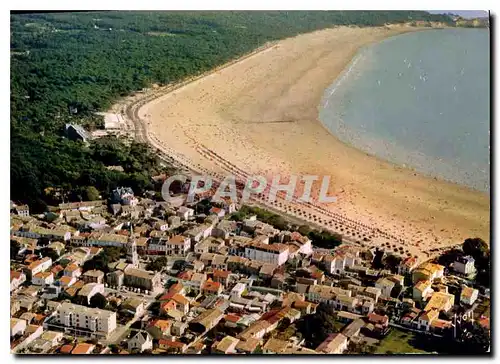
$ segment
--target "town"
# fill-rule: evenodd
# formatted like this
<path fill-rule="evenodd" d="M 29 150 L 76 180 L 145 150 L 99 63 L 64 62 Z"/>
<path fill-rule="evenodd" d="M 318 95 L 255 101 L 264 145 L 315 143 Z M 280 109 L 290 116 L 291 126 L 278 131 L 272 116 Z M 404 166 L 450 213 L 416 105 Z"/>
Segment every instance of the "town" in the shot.
<path fill-rule="evenodd" d="M 252 205 L 239 205 L 227 197 L 216 202 L 204 195 L 189 203 L 183 194 L 165 201 L 147 196 L 136 196 L 131 188 L 121 187 L 114 190 L 109 200 L 66 202 L 50 208 L 45 214 L 31 216 L 28 205 L 17 205 L 11 201 L 10 320 L 11 351 L 17 354 L 341 354 L 425 352 L 424 345 L 435 343 L 430 352 L 438 352 L 438 347 L 485 353 L 489 348 L 490 291 L 476 279 L 481 260 L 489 259 L 489 249 L 480 239 L 468 239 L 436 258 L 421 262 L 417 256 L 402 256 L 362 242 L 342 241 L 342 236 L 291 223 L 282 217 Z"/>

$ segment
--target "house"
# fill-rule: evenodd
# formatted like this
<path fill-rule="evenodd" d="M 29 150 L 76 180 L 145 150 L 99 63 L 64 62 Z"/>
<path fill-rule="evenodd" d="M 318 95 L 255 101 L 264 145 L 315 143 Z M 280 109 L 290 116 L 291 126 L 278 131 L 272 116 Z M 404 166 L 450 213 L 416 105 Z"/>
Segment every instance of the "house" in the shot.
<path fill-rule="evenodd" d="M 182 219 L 182 220 L 187 221 L 189 218 L 190 217 L 194 216 L 194 210 L 190 208 L 184 207 L 186 206 L 182 206 L 177 210 L 176 215 Z M 170 221 L 169 223 L 171 224 Z"/>
<path fill-rule="evenodd" d="M 27 324 L 25 320 L 20 319 L 16 318 L 11 318 L 10 321 L 10 336 L 13 337 L 17 335 L 23 335 L 26 329 Z"/>
<path fill-rule="evenodd" d="M 224 287 L 225 286 L 228 284 L 228 279 L 232 271 L 215 269 L 213 273 L 213 281 L 221 283 Z"/>
<path fill-rule="evenodd" d="M 432 294 L 434 292 L 431 287 L 431 282 L 427 280 L 423 280 L 416 283 L 413 288 L 413 300 L 418 301 L 426 301 Z"/>
<path fill-rule="evenodd" d="M 153 346 L 153 339 L 151 335 L 147 332 L 145 331 L 137 331 L 135 335 L 134 335 L 128 340 L 127 345 L 129 351 L 131 352 L 133 351 L 137 351 L 141 353 L 146 350 L 152 350 Z"/>
<path fill-rule="evenodd" d="M 348 325 L 342 330 L 342 334 L 348 338 L 348 339 L 352 339 L 354 337 L 358 336 L 361 330 L 365 325 L 365 322 L 361 319 L 356 319 Z"/>
<path fill-rule="evenodd" d="M 32 284 L 35 285 L 44 286 L 52 284 L 54 281 L 54 277 L 53 273 L 49 271 L 50 272 L 40 272 L 36 274 L 32 277 Z"/>
<path fill-rule="evenodd" d="M 17 206 L 14 208 L 17 214 L 17 215 L 25 217 L 29 216 L 29 206 L 27 205 L 19 205 L 21 206 Z"/>
<path fill-rule="evenodd" d="M 181 311 L 184 315 L 188 313 L 189 311 L 189 301 L 187 298 L 180 294 L 177 293 L 172 296 L 172 302 L 173 300 L 176 304 L 176 306 L 177 310 Z"/>
<path fill-rule="evenodd" d="M 132 189 L 129 187 L 119 187 L 112 191 L 112 199 L 114 202 L 118 202 L 122 204 L 122 205 L 135 206 L 138 204 L 138 199 L 134 197 L 134 193 Z"/>
<path fill-rule="evenodd" d="M 199 333 L 203 333 L 215 327 L 224 316 L 223 312 L 217 308 L 207 310 L 203 312 L 195 318 L 189 323 L 189 330 Z"/>
<path fill-rule="evenodd" d="M 324 354 L 341 354 L 347 349 L 348 341 L 347 337 L 340 333 L 335 333 L 333 334 L 329 334 L 327 338 L 315 349 L 316 352 Z"/>
<path fill-rule="evenodd" d="M 211 263 L 211 265 L 213 269 L 226 270 L 227 268 L 227 261 L 228 257 L 224 255 L 219 254 L 215 254 Z"/>
<path fill-rule="evenodd" d="M 237 336 L 240 340 L 245 341 L 251 339 L 262 339 L 265 334 L 273 330 L 271 323 L 265 320 L 259 320 L 251 324 Z"/>
<path fill-rule="evenodd" d="M 20 310 L 21 306 L 19 300 L 10 298 L 10 315 L 13 316 Z"/>
<path fill-rule="evenodd" d="M 37 260 L 28 265 L 28 266 L 25 271 L 28 279 L 32 279 L 33 276 L 40 272 L 46 271 L 48 269 L 52 266 L 52 260 L 50 257 L 46 257 L 39 260 Z"/>
<path fill-rule="evenodd" d="M 283 264 L 288 260 L 289 250 L 288 246 L 284 244 L 275 243 L 271 244 L 265 244 L 254 242 L 248 244 L 245 248 L 244 256 L 249 259 L 259 261 L 266 263 L 271 263 L 279 266 Z"/>
<path fill-rule="evenodd" d="M 121 304 L 120 309 L 123 310 L 127 311 L 135 317 L 140 317 L 145 314 L 146 309 L 144 303 L 144 301 L 138 298 L 133 297 L 129 297 Z"/>
<path fill-rule="evenodd" d="M 65 276 L 77 278 L 82 274 L 82 269 L 77 265 L 73 263 L 74 264 L 71 264 L 67 265 L 63 272 L 64 277 Z"/>
<path fill-rule="evenodd" d="M 454 306 L 455 295 L 444 292 L 434 292 L 429 301 L 425 307 L 424 311 L 436 310 L 439 312 L 443 311 L 448 312 Z"/>
<path fill-rule="evenodd" d="M 163 350 L 167 351 L 167 353 L 180 354 L 184 353 L 187 349 L 187 345 L 179 341 L 175 341 L 166 339 L 160 339 L 158 342 L 159 348 Z"/>
<path fill-rule="evenodd" d="M 460 297 L 460 302 L 466 305 L 472 306 L 478 297 L 478 290 L 467 286 L 463 286 Z"/>
<path fill-rule="evenodd" d="M 344 272 L 345 268 L 345 258 L 342 256 L 330 255 L 326 255 L 321 257 L 322 261 L 327 272 L 331 274 L 340 274 Z"/>
<path fill-rule="evenodd" d="M 191 246 L 191 241 L 189 237 L 185 237 L 181 235 L 175 235 L 167 241 L 166 246 L 166 254 L 169 255 L 185 255 L 190 250 Z"/>
<path fill-rule="evenodd" d="M 23 284 L 26 280 L 26 276 L 23 272 L 13 271 L 11 269 L 10 274 L 10 291 L 16 290 L 17 288 Z"/>
<path fill-rule="evenodd" d="M 201 289 L 201 293 L 207 295 L 219 295 L 223 292 L 223 287 L 221 283 L 212 281 L 205 281 Z"/>
<path fill-rule="evenodd" d="M 169 337 L 171 334 L 171 330 L 173 322 L 174 321 L 168 320 L 160 319 L 156 319 L 149 323 L 149 324 L 146 329 L 146 330 L 154 339 L 158 340 L 160 339 Z"/>
<path fill-rule="evenodd" d="M 75 141 L 79 140 L 85 143 L 86 143 L 91 139 L 91 135 L 80 125 L 67 123 L 66 125 L 65 123 L 65 134 L 68 139 Z"/>
<path fill-rule="evenodd" d="M 431 322 L 431 331 L 432 331 L 437 334 L 444 334 L 445 332 L 453 327 L 453 325 L 451 321 L 443 320 L 439 318 Z"/>
<path fill-rule="evenodd" d="M 367 320 L 369 324 L 373 325 L 372 333 L 376 334 L 381 336 L 386 334 L 389 327 L 389 317 L 386 315 L 380 315 L 375 313 L 371 313 L 367 316 Z"/>
<path fill-rule="evenodd" d="M 464 256 L 462 257 L 458 257 L 456 261 L 454 263 L 453 261 L 452 269 L 456 272 L 460 274 L 468 276 L 469 275 L 476 273 L 475 265 L 475 261 L 473 257 L 469 256 Z"/>
<path fill-rule="evenodd" d="M 87 305 L 88 304 L 89 304 L 91 299 L 95 294 L 99 293 L 104 296 L 104 284 L 96 283 L 86 283 L 80 290 L 77 295 L 80 299 L 85 301 Z"/>
<path fill-rule="evenodd" d="M 418 329 L 421 330 L 429 331 L 432 323 L 434 320 L 438 319 L 439 314 L 439 310 L 433 309 L 429 311 L 425 311 L 418 317 L 417 326 Z"/>
<path fill-rule="evenodd" d="M 104 274 L 102 271 L 98 270 L 89 270 L 83 274 L 82 279 L 85 283 L 103 283 L 104 279 Z"/>
<path fill-rule="evenodd" d="M 408 327 L 416 327 L 418 326 L 418 322 L 417 318 L 420 316 L 421 310 L 416 308 L 412 308 L 402 317 L 401 322 L 401 324 Z"/>
<path fill-rule="evenodd" d="M 398 274 L 403 276 L 411 274 L 414 269 L 418 266 L 418 258 L 416 257 L 410 256 L 403 260 L 402 260 L 398 266 Z"/>
<path fill-rule="evenodd" d="M 255 352 L 257 348 L 260 343 L 260 339 L 251 338 L 249 338 L 245 340 L 240 340 L 236 346 L 235 349 L 236 352 L 242 354 L 251 354 Z"/>
<path fill-rule="evenodd" d="M 263 354 L 278 354 L 283 353 L 288 346 L 289 345 L 288 341 L 282 340 L 275 338 L 270 338 L 265 344 L 262 349 Z"/>
<path fill-rule="evenodd" d="M 444 276 L 444 266 L 437 264 L 427 262 L 416 268 L 412 273 L 412 280 L 413 284 L 414 284 L 422 280 L 427 280 L 432 282 L 434 280 L 440 278 Z"/>
<path fill-rule="evenodd" d="M 201 292 L 202 287 L 207 279 L 207 275 L 204 273 L 197 273 L 197 272 L 192 275 L 190 280 L 184 281 L 184 285 L 187 287 L 196 294 L 202 293 Z"/>
<path fill-rule="evenodd" d="M 212 225 L 203 224 L 195 227 L 186 231 L 185 234 L 189 237 L 192 242 L 197 243 L 204 239 L 209 237 L 211 235 L 213 227 Z"/>
<path fill-rule="evenodd" d="M 95 345 L 88 343 L 79 343 L 75 345 L 71 352 L 72 355 L 85 355 L 92 354 L 93 350 L 95 349 Z"/>
<path fill-rule="evenodd" d="M 188 326 L 188 324 L 184 322 L 178 321 L 174 321 L 170 329 L 173 336 L 182 336 L 185 332 Z"/>
<path fill-rule="evenodd" d="M 67 276 L 63 276 L 54 283 L 62 288 L 66 288 L 71 286 L 76 283 L 77 279 L 78 278 Z"/>
<path fill-rule="evenodd" d="M 224 217 L 226 212 L 224 209 L 216 207 L 212 207 L 209 211 L 209 212 L 211 215 L 215 215 L 220 218 Z"/>
<path fill-rule="evenodd" d="M 124 283 L 124 277 L 125 275 L 123 271 L 117 270 L 112 272 L 111 272 L 106 275 L 106 282 L 109 286 L 114 287 L 121 287 Z"/>
<path fill-rule="evenodd" d="M 230 336 L 225 336 L 225 337 L 220 340 L 221 341 L 215 342 L 212 346 L 212 353 L 219 354 L 228 354 L 235 353 L 236 346 L 240 340 L 234 337 Z"/>
<path fill-rule="evenodd" d="M 272 278 L 275 271 L 279 268 L 277 265 L 268 263 L 264 263 L 266 264 L 263 264 L 259 272 L 259 276 L 263 278 L 264 279 L 270 279 Z"/>
<path fill-rule="evenodd" d="M 375 287 L 380 289 L 381 291 L 381 295 L 385 297 L 391 297 L 391 293 L 394 287 L 396 287 L 396 282 L 386 277 L 377 280 L 375 284 Z"/>

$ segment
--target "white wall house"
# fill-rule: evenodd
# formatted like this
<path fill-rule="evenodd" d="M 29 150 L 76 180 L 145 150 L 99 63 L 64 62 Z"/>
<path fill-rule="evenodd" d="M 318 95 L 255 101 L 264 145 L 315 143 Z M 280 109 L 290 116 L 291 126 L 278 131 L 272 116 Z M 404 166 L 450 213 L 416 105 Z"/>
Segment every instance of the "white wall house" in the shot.
<path fill-rule="evenodd" d="M 470 256 L 464 256 L 466 257 L 461 257 L 456 260 L 453 264 L 453 270 L 454 270 L 459 273 L 466 275 L 472 274 L 476 272 L 475 265 L 475 260 Z"/>
<path fill-rule="evenodd" d="M 245 247 L 245 257 L 248 259 L 260 261 L 273 264 L 280 265 L 284 264 L 288 259 L 289 251 L 287 246 L 283 244 L 267 244 L 253 243 Z"/>

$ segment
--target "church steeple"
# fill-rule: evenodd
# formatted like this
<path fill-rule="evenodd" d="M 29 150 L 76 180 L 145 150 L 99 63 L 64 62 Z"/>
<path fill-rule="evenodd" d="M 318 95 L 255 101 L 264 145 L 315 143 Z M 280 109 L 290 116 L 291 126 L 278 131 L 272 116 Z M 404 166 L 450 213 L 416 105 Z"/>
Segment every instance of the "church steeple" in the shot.
<path fill-rule="evenodd" d="M 133 236 L 133 228 L 131 223 L 130 226 L 130 234 L 127 245 L 127 262 L 132 264 L 135 267 L 137 267 L 139 262 L 137 251 L 137 247 L 136 244 L 135 239 Z"/>

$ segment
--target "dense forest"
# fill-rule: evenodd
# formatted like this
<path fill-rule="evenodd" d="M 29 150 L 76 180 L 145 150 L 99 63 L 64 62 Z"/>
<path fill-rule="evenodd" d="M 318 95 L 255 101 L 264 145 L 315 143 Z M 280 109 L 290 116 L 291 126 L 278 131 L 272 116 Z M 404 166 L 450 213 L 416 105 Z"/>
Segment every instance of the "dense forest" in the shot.
<path fill-rule="evenodd" d="M 98 128 L 103 122 L 94 112 L 106 110 L 116 99 L 154 83 L 166 84 L 203 72 L 246 53 L 266 42 L 336 25 L 375 26 L 384 24 L 422 20 L 452 23 L 448 15 L 435 15 L 420 11 L 323 11 L 301 12 L 297 11 L 235 12 L 124 12 L 111 12 L 11 14 L 11 198 L 15 201 L 29 203 L 33 211 L 43 211 L 48 203 L 55 203 L 54 191 L 58 191 L 57 196 L 67 196 L 71 199 L 83 198 L 80 192 L 93 185 L 105 196 L 110 189 L 122 184 L 132 185 L 138 192 L 149 186 L 148 176 L 158 172 L 160 168 L 147 147 L 134 144 L 130 146 L 119 140 L 97 140 L 88 145 L 66 139 L 63 132 L 65 123 L 77 123 L 91 129 Z M 123 165 L 124 171 L 107 169 L 108 165 Z M 120 155 L 115 158 L 109 158 L 114 152 Z"/>

